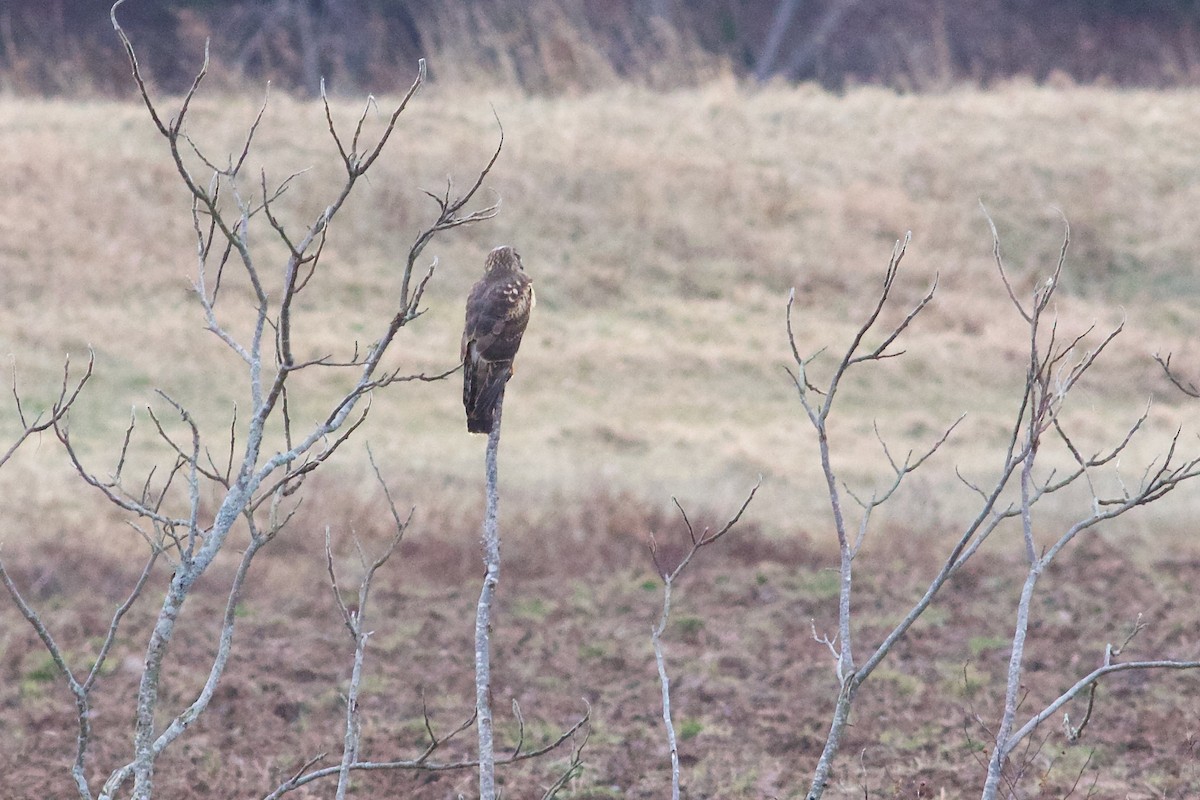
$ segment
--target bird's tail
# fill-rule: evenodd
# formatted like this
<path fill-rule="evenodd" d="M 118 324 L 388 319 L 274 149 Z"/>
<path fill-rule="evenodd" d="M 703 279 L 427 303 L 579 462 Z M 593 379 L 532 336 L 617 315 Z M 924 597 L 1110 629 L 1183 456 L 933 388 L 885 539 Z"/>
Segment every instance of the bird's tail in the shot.
<path fill-rule="evenodd" d="M 512 373 L 511 361 L 491 362 L 480 360 L 474 366 L 468 365 L 464 372 L 464 406 L 466 411 L 468 431 L 472 433 L 491 433 L 493 427 L 495 406 L 506 383 Z"/>

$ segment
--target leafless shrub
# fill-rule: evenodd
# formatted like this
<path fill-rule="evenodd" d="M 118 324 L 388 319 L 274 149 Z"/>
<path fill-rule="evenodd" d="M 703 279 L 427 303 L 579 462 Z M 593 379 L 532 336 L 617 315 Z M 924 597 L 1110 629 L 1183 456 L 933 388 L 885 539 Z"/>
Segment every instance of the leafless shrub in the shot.
<path fill-rule="evenodd" d="M 418 232 L 401 265 L 395 313 L 377 323 L 373 341 L 366 348 L 306 359 L 296 356 L 297 300 L 315 283 L 332 220 L 383 151 L 401 116 L 426 79 L 423 60 L 414 81 L 372 142 L 364 131 L 375 102 L 368 99 L 351 132 L 338 128 L 327 100 L 324 105 L 328 133 L 345 174 L 325 208 L 297 232 L 280 217 L 276 202 L 293 186 L 300 172 L 271 183 L 264 170 L 252 178 L 245 173 L 267 102 L 250 123 L 240 150 L 221 161 L 209 157 L 186 127 L 189 109 L 208 72 L 207 58 L 174 113 L 168 118 L 152 98 L 133 46 L 116 18 L 122 0 L 112 5 L 111 22 L 126 51 L 139 94 L 153 125 L 163 138 L 179 179 L 190 195 L 197 259 L 194 293 L 209 331 L 239 362 L 251 400 L 249 415 L 233 414 L 226 430 L 214 437 L 203 430 L 183 401 L 158 392 L 164 408 L 148 410 L 149 423 L 170 458 L 166 470 L 129 480 L 138 418 L 131 418 L 110 473 L 104 476 L 86 464 L 71 432 L 69 411 L 92 372 L 92 363 L 74 385 L 66 367 L 60 394 L 47 413 L 29 419 L 13 382 L 21 433 L 0 459 L 2 466 L 25 440 L 39 431 L 54 431 L 78 477 L 125 513 L 147 546 L 141 574 L 116 612 L 85 677 L 76 669 L 0 563 L 0 579 L 41 640 L 76 701 L 78 732 L 73 778 L 83 800 L 122 796 L 131 783 L 135 800 L 153 797 L 156 762 L 206 711 L 223 676 L 232 649 L 239 603 L 254 559 L 291 520 L 304 479 L 332 457 L 366 419 L 371 394 L 397 383 L 438 380 L 457 370 L 454 364 L 438 375 L 408 374 L 383 367 L 384 357 L 405 327 L 421 316 L 423 295 L 438 262 L 418 271 L 422 250 L 440 233 L 494 217 L 498 205 L 468 209 L 501 152 L 504 137 L 466 190 L 457 195 L 449 183 L 441 194 L 428 193 L 436 208 L 431 221 Z M 94 789 L 84 766 L 92 739 L 90 695 L 129 608 L 148 591 L 157 561 L 168 561 L 172 569 L 146 647 L 137 691 L 132 756 Z M 318 755 L 268 796 L 276 798 L 315 779 L 337 775 L 337 797 L 345 796 L 350 771 L 387 769 L 462 770 L 479 762 L 432 763 L 428 756 L 475 721 L 474 714 L 452 732 L 436 736 L 426 714 L 430 745 L 415 759 L 382 761 L 360 760 L 358 694 L 369 633 L 363 626 L 372 579 L 393 552 L 407 527 L 388 495 L 396 533 L 379 558 L 367 560 L 354 611 L 340 599 L 330 544 L 326 549 L 329 577 L 354 646 L 341 761 L 335 768 L 317 769 Z M 161 689 L 181 613 L 199 579 L 207 573 L 238 528 L 245 532 L 203 688 L 180 709 L 167 708 Z M 299 396 L 295 376 L 316 372 L 332 373 L 343 387 L 314 425 L 304 428 L 290 411 Z M 264 255 L 251 243 L 260 230 L 284 248 L 279 272 L 264 268 Z M 528 751 L 519 748 L 498 765 L 538 757 L 570 739 L 588 719 L 586 715 L 550 746 Z M 249 324 L 239 324 L 238 290 L 252 306 Z"/>
<path fill-rule="evenodd" d="M 1061 412 L 1070 394 L 1122 329 L 1123 324 L 1095 337 L 1092 326 L 1069 338 L 1062 335 L 1051 305 L 1064 267 L 1069 235 L 1065 238 L 1053 274 L 1034 289 L 1032 298 L 1022 302 L 1006 270 L 993 224 L 993 252 L 1001 283 L 1027 330 L 1027 369 L 1008 439 L 994 478 L 982 486 L 960 474 L 960 479 L 978 498 L 978 510 L 943 556 L 942 565 L 922 595 L 863 660 L 856 659 L 854 648 L 860 641 L 851 602 L 855 559 L 869 534 L 872 513 L 896 493 L 903 480 L 935 454 L 962 420 L 955 420 L 925 451 L 897 458 L 877 431 L 882 456 L 891 467 L 894 479 L 868 493 L 853 490 L 839 477 L 828 421 L 836 408 L 841 384 L 851 370 L 902 355 L 895 343 L 934 298 L 937 281 L 891 329 L 877 330 L 882 312 L 889 302 L 910 239 L 897 242 L 874 305 L 825 380 L 815 384 L 813 364 L 824 352 L 802 356 L 793 327 L 793 295 L 788 302 L 787 331 L 794 362 L 792 377 L 802 407 L 816 435 L 819 461 L 824 475 L 839 555 L 838 627 L 832 636 L 813 628 L 813 638 L 826 647 L 834 659 L 837 692 L 828 736 L 816 765 L 807 797 L 816 800 L 824 794 L 859 689 L 936 597 L 941 589 L 1005 520 L 1019 519 L 1028 571 L 1016 611 L 1003 708 L 993 736 L 982 798 L 996 798 L 1006 774 L 1013 753 L 1043 722 L 1084 691 L 1093 691 L 1099 679 L 1124 670 L 1195 669 L 1200 662 L 1165 659 L 1116 662 L 1123 647 L 1108 647 L 1099 666 L 1021 724 L 1016 723 L 1033 591 L 1052 560 L 1082 533 L 1134 509 L 1157 501 L 1182 483 L 1200 475 L 1200 459 L 1178 456 L 1179 432 L 1134 484 L 1126 485 L 1115 471 L 1118 459 L 1142 429 L 1148 415 L 1139 416 L 1122 439 L 1108 449 L 1086 456 L 1068 433 Z M 1035 506 L 1047 497 L 1075 485 L 1086 487 L 1091 499 L 1088 509 L 1058 533 L 1042 530 L 1052 523 L 1035 524 Z M 1039 456 L 1049 447 L 1063 448 L 1076 466 L 1062 473 L 1036 471 Z M 1098 478 L 1104 469 L 1115 475 L 1120 486 L 1117 492 L 1102 492 Z M 1070 739 L 1081 737 L 1090 710 L 1077 726 L 1065 721 Z M 846 512 L 845 496 L 858 508 L 857 520 L 851 520 Z"/>

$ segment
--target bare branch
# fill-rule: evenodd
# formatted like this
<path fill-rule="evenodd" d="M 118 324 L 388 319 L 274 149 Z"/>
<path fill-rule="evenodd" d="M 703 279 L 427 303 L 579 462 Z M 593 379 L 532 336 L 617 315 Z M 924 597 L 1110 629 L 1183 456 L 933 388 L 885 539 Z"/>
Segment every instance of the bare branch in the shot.
<path fill-rule="evenodd" d="M 502 385 L 494 407 L 492 428 L 489 432 L 485 456 L 486 506 L 482 539 L 484 555 L 485 574 L 477 607 L 474 633 L 476 708 L 479 762 L 479 783 L 481 800 L 496 800 L 493 719 L 491 701 L 491 618 L 493 598 L 499 582 L 501 563 L 500 540 L 498 525 L 498 448 L 500 440 L 502 409 L 505 391 Z"/>
<path fill-rule="evenodd" d="M 327 527 L 325 548 L 327 570 L 336 603 L 354 642 L 354 653 L 350 678 L 346 696 L 346 718 L 343 736 L 343 755 L 338 774 L 338 782 L 335 795 L 337 800 L 344 800 L 348 788 L 351 767 L 358 759 L 361 731 L 360 713 L 358 697 L 365 661 L 365 652 L 370 632 L 363 627 L 367 612 L 371 585 L 377 570 L 389 560 L 403 536 L 409 520 L 402 521 L 372 454 L 370 460 L 377 479 L 384 491 L 396 526 L 396 532 L 383 552 L 367 566 L 358 539 L 353 540 L 366 568 L 365 574 L 360 581 L 356 609 L 351 611 L 342 599 L 334 568 L 330 532 Z"/>
<path fill-rule="evenodd" d="M 77 400 L 84 387 L 93 375 L 95 356 L 94 352 L 89 350 L 89 359 L 83 375 L 72 386 L 70 379 L 70 360 L 69 355 L 65 360 L 63 368 L 62 383 L 59 394 L 49 410 L 50 416 L 44 419 L 44 411 L 31 421 L 27 419 L 18 388 L 15 360 L 12 369 L 12 378 L 11 389 L 22 431 L 4 452 L 0 456 L 0 467 L 8 462 L 24 442 L 32 436 L 58 426 L 64 419 Z"/>
<path fill-rule="evenodd" d="M 498 202 L 484 209 L 459 217 L 459 213 L 474 197 L 498 160 L 504 144 L 504 131 L 497 115 L 496 120 L 500 132 L 498 144 L 491 157 L 468 190 L 456 199 L 450 200 L 450 186 L 442 197 L 427 193 L 439 206 L 439 214 L 434 223 L 419 234 L 410 249 L 402 278 L 400 297 L 405 322 L 416 310 L 414 299 L 410 294 L 410 283 L 416 260 L 429 242 L 439 232 L 494 217 L 499 209 Z"/>
<path fill-rule="evenodd" d="M 131 64 L 132 74 L 142 98 L 153 121 L 161 134 L 167 136 L 168 130 L 159 117 L 157 111 L 149 98 L 147 88 L 142 77 L 137 58 L 131 43 L 117 20 L 116 14 L 117 8 L 123 4 L 126 0 L 116 0 L 110 10 L 110 20 L 124 47 Z M 201 75 L 207 67 L 207 42 L 206 44 L 206 55 L 204 68 L 201 72 Z"/>
<path fill-rule="evenodd" d="M 701 549 L 717 541 L 730 531 L 740 519 L 762 484 L 762 475 L 737 511 L 718 532 L 712 533 L 706 530 L 698 537 L 684 509 L 673 496 L 672 500 L 682 517 L 691 547 L 673 570 L 667 572 L 658 561 L 656 543 L 651 539 L 651 553 L 663 583 L 663 603 L 659 623 L 650 631 L 660 683 L 662 706 L 662 717 L 666 731 L 671 761 L 671 800 L 680 800 L 680 766 L 676 734 L 672 719 L 669 675 L 667 671 L 662 641 L 670 616 L 672 589 L 674 582 Z"/>
<path fill-rule="evenodd" d="M 480 764 L 478 758 L 451 762 L 431 762 L 422 758 L 417 759 L 371 762 L 355 762 L 349 765 L 350 771 L 411 770 L 434 772 L 444 772 L 475 768 Z M 570 739 L 590 721 L 591 708 L 589 703 L 586 713 L 575 722 L 556 739 L 544 746 L 515 756 L 496 759 L 495 766 L 501 767 L 540 757 L 555 750 Z M 312 771 L 291 779 L 263 798 L 263 800 L 275 800 L 293 790 L 316 780 L 338 774 L 341 769 L 340 765 Z M 473 717 L 458 731 L 465 730 L 473 721 Z M 444 744 L 448 736 L 439 741 Z"/>
<path fill-rule="evenodd" d="M 938 286 L 938 276 L 935 275 L 934 281 L 927 292 L 909 312 L 906 316 L 884 339 L 876 348 L 869 353 L 857 356 L 850 360 L 849 364 L 853 364 L 901 355 L 903 352 L 887 354 L 886 350 L 903 332 L 928 304 L 932 300 Z M 903 251 L 897 257 L 902 257 Z M 904 244 L 907 245 L 907 236 Z"/>
<path fill-rule="evenodd" d="M 159 555 L 162 553 L 162 548 L 156 545 L 151 547 L 150 555 L 139 577 L 126 599 L 115 611 L 92 667 L 82 685 L 83 690 L 87 692 L 91 690 L 102 670 L 108 655 L 116 640 L 116 636 L 123 618 L 142 593 Z"/>
<path fill-rule="evenodd" d="M 1069 238 L 1068 227 L 1052 276 L 1034 291 L 1032 305 L 1023 305 L 1018 299 L 999 252 L 999 238 L 989 217 L 993 238 L 993 253 L 1002 283 L 1029 330 L 1029 357 L 1026 380 L 998 474 L 986 489 L 956 470 L 957 477 L 982 501 L 979 511 L 962 532 L 927 590 L 866 661 L 856 666 L 852 655 L 850 615 L 851 560 L 863 542 L 872 510 L 894 492 L 900 479 L 939 448 L 945 437 L 918 459 L 910 452 L 901 463 L 875 431 L 896 480 L 865 498 L 838 481 L 832 465 L 826 420 L 832 408 L 838 380 L 851 364 L 882 358 L 895 338 L 886 338 L 881 345 L 859 354 L 858 348 L 889 297 L 902 247 L 898 246 L 886 273 L 881 292 L 842 361 L 836 366 L 820 410 L 810 407 L 806 392 L 813 390 L 803 371 L 806 363 L 795 344 L 789 299 L 787 326 L 793 357 L 800 369 L 792 377 L 817 436 L 820 462 L 825 476 L 840 552 L 839 626 L 835 636 L 821 636 L 813 629 L 813 638 L 834 654 L 840 690 L 826 743 L 814 772 L 808 800 L 822 797 L 856 691 L 931 602 L 951 575 L 970 559 L 1003 520 L 1023 516 L 1023 538 L 1031 569 L 1020 600 L 1003 718 L 996 732 L 985 797 L 992 798 L 1003 777 L 1000 767 L 1012 750 L 1001 750 L 1012 735 L 1011 721 L 1023 700 L 1019 677 L 1029 604 L 1037 580 L 1054 556 L 1082 531 L 1160 498 L 1200 471 L 1200 459 L 1175 459 L 1178 432 L 1163 455 L 1149 466 L 1136 487 L 1124 487 L 1118 497 L 1098 496 L 1090 472 L 1114 462 L 1147 420 L 1145 414 L 1128 429 L 1123 440 L 1110 449 L 1087 457 L 1066 433 L 1059 416 L 1064 400 L 1122 330 L 1123 322 L 1105 334 L 1092 349 L 1079 354 L 1093 327 L 1072 338 L 1060 338 L 1057 320 L 1046 316 L 1064 267 Z M 1079 481 L 1086 481 L 1093 493 L 1092 513 L 1067 528 L 1038 556 L 1030 509 L 1044 497 Z M 1034 478 L 1033 467 L 1045 432 L 1053 430 L 1077 464 L 1066 473 Z M 847 538 L 840 498 L 843 490 L 863 508 L 863 517 L 853 544 Z M 1001 506 L 1000 500 L 1019 473 L 1022 501 Z M 928 299 L 928 294 L 898 327 L 900 333 Z M 1042 746 L 1029 739 L 1027 749 Z M 1013 781 L 1018 769 L 1002 779 Z"/>
<path fill-rule="evenodd" d="M 979 204 L 991 231 L 993 242 L 993 256 L 1002 282 L 1013 305 L 1024 320 L 1028 323 L 1032 323 L 1033 318 L 1030 312 L 1026 311 L 1024 307 L 1018 299 L 1005 269 L 1000 250 L 1000 238 L 995 224 L 981 199 Z"/>
<path fill-rule="evenodd" d="M 359 174 L 365 173 L 380 155 L 394 129 L 399 117 L 424 83 L 427 71 L 425 59 L 418 59 L 418 73 L 408 91 L 394 110 L 384 130 L 373 149 L 362 161 L 358 169 Z M 357 147 L 358 135 L 358 130 L 356 130 L 354 141 Z M 483 174 L 490 170 L 491 162 Z"/>
<path fill-rule="evenodd" d="M 911 231 L 901 240 L 896 242 L 885 274 L 884 281 L 874 306 L 858 329 L 841 361 L 835 369 L 825 393 L 825 402 L 821 411 L 822 418 L 827 417 L 832 407 L 833 397 L 844 374 L 853 365 L 900 355 L 901 353 L 886 353 L 886 351 L 924 309 L 932 299 L 937 290 L 937 278 L 923 297 L 913 307 L 901 322 L 886 335 L 881 343 L 868 353 L 858 354 L 864 338 L 874 327 L 887 303 L 911 238 Z"/>
<path fill-rule="evenodd" d="M 186 527 L 189 520 L 170 517 L 158 512 L 158 503 L 150 503 L 148 495 L 149 476 L 139 499 L 132 499 L 115 490 L 119 485 L 135 425 L 135 419 L 131 413 L 130 422 L 126 429 L 113 474 L 109 480 L 102 480 L 88 470 L 81 462 L 71 440 L 66 418 L 59 419 L 54 425 L 55 433 L 62 444 L 75 471 L 86 483 L 96 488 L 115 506 L 168 527 Z"/>
<path fill-rule="evenodd" d="M 320 82 L 320 94 L 325 112 L 328 129 L 340 156 L 346 167 L 348 172 L 352 175 L 357 165 L 351 154 L 347 152 L 340 139 L 337 133 L 326 91 L 324 79 L 323 77 Z"/>
<path fill-rule="evenodd" d="M 1195 398 L 1200 398 L 1200 388 L 1194 382 L 1183 380 L 1171 367 L 1172 354 L 1168 353 L 1165 357 L 1155 352 L 1153 357 L 1160 366 L 1167 377 L 1180 391 L 1189 396 Z"/>
<path fill-rule="evenodd" d="M 1121 672 L 1135 670 L 1189 670 L 1200 669 L 1200 661 L 1168 660 L 1149 660 L 1111 664 L 1099 667 L 1080 679 L 1069 689 L 1048 705 L 1008 738 L 1005 744 L 1006 752 L 1009 752 L 1043 722 L 1073 698 L 1103 677 Z"/>
<path fill-rule="evenodd" d="M 116 610 L 92 665 L 85 679 L 80 683 L 66 661 L 66 657 L 39 616 L 22 596 L 1 560 L 0 563 L 0 578 L 13 601 L 39 637 L 75 700 L 77 715 L 76 755 L 72 768 L 72 774 L 78 793 L 83 800 L 91 800 L 92 795 L 87 783 L 85 762 L 92 735 L 90 694 L 114 643 L 123 618 L 143 591 L 161 548 L 156 546 L 151 548 L 150 556 L 128 597 Z"/>
<path fill-rule="evenodd" d="M 87 689 L 78 681 L 66 661 L 65 655 L 40 617 L 25 600 L 15 585 L 4 564 L 0 560 L 0 580 L 20 612 L 33 628 L 75 699 L 78 724 L 76 763 L 72 771 L 77 790 L 82 798 L 89 800 L 92 796 L 83 771 L 83 755 L 86 751 L 91 736 L 90 715 L 90 706 Z"/>
<path fill-rule="evenodd" d="M 354 618 L 352 613 L 342 598 L 341 589 L 338 585 L 332 550 L 331 531 L 327 525 L 325 535 L 325 545 L 326 567 L 332 592 L 339 611 L 352 639 L 357 637 L 357 633 Z"/>
<path fill-rule="evenodd" d="M 831 640 L 827 635 L 819 634 L 815 626 L 815 620 L 810 620 L 811 631 L 812 639 L 819 644 L 825 645 L 834 658 L 835 664 L 840 666 L 841 655 L 836 645 L 836 636 Z M 839 682 L 843 679 L 839 674 Z"/>
<path fill-rule="evenodd" d="M 908 451 L 903 464 L 897 464 L 878 429 L 878 425 L 874 424 L 874 431 L 884 453 L 894 473 L 894 478 L 891 484 L 881 492 L 874 493 L 869 501 L 863 501 L 847 488 L 847 492 L 863 509 L 863 515 L 855 542 L 851 550 L 852 556 L 856 556 L 864 543 L 867 532 L 869 519 L 874 509 L 887 502 L 899 488 L 905 478 L 920 467 L 943 446 L 957 427 L 966 417 L 965 412 L 949 426 L 935 442 L 914 460 L 912 450 Z"/>
<path fill-rule="evenodd" d="M 1098 686 L 1098 682 L 1092 682 L 1089 687 L 1087 706 L 1083 717 L 1078 726 L 1072 726 L 1069 714 L 1064 713 L 1063 726 L 1068 743 L 1075 744 L 1080 741 L 1093 713 Z"/>
<path fill-rule="evenodd" d="M 582 752 L 590 736 L 590 728 L 584 735 L 578 745 L 573 748 L 572 756 L 567 767 L 559 777 L 547 790 L 542 796 L 542 800 L 551 800 L 571 781 L 582 774 L 583 768 Z"/>

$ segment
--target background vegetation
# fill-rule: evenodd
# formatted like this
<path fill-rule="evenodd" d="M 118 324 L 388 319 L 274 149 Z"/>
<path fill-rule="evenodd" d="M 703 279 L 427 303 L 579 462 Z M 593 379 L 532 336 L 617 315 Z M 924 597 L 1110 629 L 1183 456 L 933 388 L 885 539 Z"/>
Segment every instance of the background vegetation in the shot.
<path fill-rule="evenodd" d="M 1200 77 L 1200 7 L 1191 0 L 1060 0 L 1050 3 L 1033 0 L 688 0 L 462 0 L 432 3 L 402 0 L 143 0 L 125 8 L 126 25 L 142 47 L 144 63 L 160 85 L 181 92 L 189 83 L 205 37 L 212 37 L 214 55 L 228 84 L 257 86 L 266 80 L 311 96 L 323 75 L 333 90 L 344 92 L 400 90 L 418 56 L 430 59 L 433 80 L 516 87 L 539 93 L 587 90 L 628 82 L 662 88 L 702 84 L 718 72 L 818 81 L 829 89 L 874 82 L 902 89 L 942 88 L 963 81 L 990 84 L 1021 74 L 1039 80 L 1142 86 L 1194 85 Z M 0 10 L 0 88 L 25 93 L 127 95 L 125 61 L 102 10 L 91 0 L 9 0 Z M 781 39 L 777 50 L 769 45 L 775 27 Z"/>

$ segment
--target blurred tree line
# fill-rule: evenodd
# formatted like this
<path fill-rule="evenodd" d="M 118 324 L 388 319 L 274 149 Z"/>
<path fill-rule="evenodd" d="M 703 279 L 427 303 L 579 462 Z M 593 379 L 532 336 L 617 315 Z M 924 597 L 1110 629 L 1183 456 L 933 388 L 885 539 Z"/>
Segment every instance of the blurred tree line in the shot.
<path fill-rule="evenodd" d="M 532 92 L 580 91 L 624 81 L 662 87 L 693 84 L 725 71 L 766 80 L 814 80 L 833 89 L 856 83 L 877 83 L 903 89 L 934 89 L 962 81 L 985 84 L 1015 76 L 1133 86 L 1165 86 L 1200 82 L 1200 0 L 442 0 L 129 0 L 121 9 L 122 22 L 139 43 L 147 71 L 162 89 L 184 89 L 202 56 L 205 38 L 212 38 L 215 80 L 258 84 L 267 79 L 298 93 L 313 94 L 323 76 L 333 91 L 389 91 L 408 85 L 418 56 L 429 59 L 432 79 L 519 87 Z M 129 88 L 126 65 L 108 21 L 108 0 L 0 0 L 0 90 L 28 94 L 124 94 Z"/>

